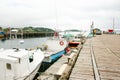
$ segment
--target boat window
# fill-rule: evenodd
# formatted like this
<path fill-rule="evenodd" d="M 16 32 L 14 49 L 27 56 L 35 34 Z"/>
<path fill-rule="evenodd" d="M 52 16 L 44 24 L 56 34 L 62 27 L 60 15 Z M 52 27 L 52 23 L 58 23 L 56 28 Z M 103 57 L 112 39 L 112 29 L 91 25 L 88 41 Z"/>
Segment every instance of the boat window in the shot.
<path fill-rule="evenodd" d="M 29 58 L 29 62 L 33 62 L 33 56 L 32 54 Z"/>
<path fill-rule="evenodd" d="M 6 63 L 6 68 L 9 70 L 11 70 L 11 64 L 10 63 Z"/>

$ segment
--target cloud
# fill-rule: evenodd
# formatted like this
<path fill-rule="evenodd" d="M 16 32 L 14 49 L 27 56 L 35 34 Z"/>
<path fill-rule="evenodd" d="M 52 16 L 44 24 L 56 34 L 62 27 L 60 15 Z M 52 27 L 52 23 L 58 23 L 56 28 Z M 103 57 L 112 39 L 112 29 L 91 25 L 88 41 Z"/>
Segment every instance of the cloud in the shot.
<path fill-rule="evenodd" d="M 115 20 L 115 25 L 118 29 L 120 26 L 120 15 L 119 17 L 120 11 L 120 1 L 118 0 L 0 0 L 0 26 L 9 26 L 14 27 L 33 26 L 46 26 L 51 28 L 55 28 L 56 27 L 62 29 L 69 29 L 73 28 L 82 29 L 89 29 L 89 28 L 91 24 L 93 20 L 94 22 L 94 26 L 100 28 L 112 28 L 112 23 L 113 17 Z"/>

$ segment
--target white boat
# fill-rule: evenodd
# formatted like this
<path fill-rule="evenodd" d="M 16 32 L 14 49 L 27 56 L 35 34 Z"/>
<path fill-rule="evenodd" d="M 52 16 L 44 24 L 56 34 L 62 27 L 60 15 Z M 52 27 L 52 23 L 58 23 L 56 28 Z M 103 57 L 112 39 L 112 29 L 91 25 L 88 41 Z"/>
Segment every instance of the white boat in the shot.
<path fill-rule="evenodd" d="M 55 61 L 60 57 L 66 53 L 65 48 L 67 47 L 68 43 L 66 40 L 62 39 L 48 39 L 45 44 L 44 51 L 45 58 L 44 58 L 43 62 L 47 62 L 50 63 Z"/>
<path fill-rule="evenodd" d="M 20 40 L 19 43 L 22 44 L 24 43 L 24 40 Z"/>
<path fill-rule="evenodd" d="M 22 49 L 14 48 L 16 49 L 1 49 L 0 52 L 0 80 L 33 80 L 33 79 L 37 72 L 40 66 L 43 59 L 44 59 L 44 55 L 42 51 L 39 49 L 30 50 Z"/>
<path fill-rule="evenodd" d="M 45 57 L 43 61 L 43 62 L 47 62 L 50 63 L 55 61 L 59 58 L 66 53 L 65 49 L 68 45 L 67 39 L 66 41 L 64 38 L 63 38 L 59 36 L 59 32 L 55 32 L 54 35 L 54 37 L 52 37 L 47 40 L 46 41 L 44 45 L 45 46 L 42 46 L 44 51 Z"/>

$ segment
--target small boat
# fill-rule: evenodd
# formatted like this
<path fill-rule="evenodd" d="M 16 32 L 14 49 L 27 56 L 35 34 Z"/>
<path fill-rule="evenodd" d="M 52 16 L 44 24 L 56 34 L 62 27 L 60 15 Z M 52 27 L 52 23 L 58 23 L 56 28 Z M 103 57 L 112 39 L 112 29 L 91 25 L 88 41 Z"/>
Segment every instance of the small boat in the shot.
<path fill-rule="evenodd" d="M 65 47 L 66 48 L 68 44 L 66 40 L 62 39 L 50 39 L 46 41 L 44 49 L 44 53 L 45 57 L 43 61 L 44 62 L 46 62 L 51 63 L 55 61 L 59 58 L 66 53 Z"/>
<path fill-rule="evenodd" d="M 80 43 L 81 42 L 76 42 L 72 41 L 68 43 L 68 46 L 71 48 L 76 48 Z"/>
<path fill-rule="evenodd" d="M 68 47 L 71 48 L 77 48 L 79 44 L 84 44 L 81 42 L 82 40 L 81 41 L 83 34 L 81 30 L 71 29 L 73 30 L 66 30 L 66 32 L 63 36 L 68 40 Z"/>
<path fill-rule="evenodd" d="M 43 61 L 44 62 L 50 63 L 54 62 L 66 53 L 66 50 L 65 49 L 68 45 L 67 39 L 66 41 L 65 39 L 60 37 L 59 34 L 59 32 L 55 32 L 54 35 L 54 37 L 48 39 L 43 47 L 44 49 L 43 48 L 45 56 L 45 57 Z"/>
<path fill-rule="evenodd" d="M 24 40 L 20 40 L 19 43 L 22 44 L 24 43 Z"/>
<path fill-rule="evenodd" d="M 15 48 L 13 49 L 1 49 L 0 52 L 0 80 L 33 80 L 33 79 L 37 72 L 40 67 L 41 64 L 43 59 L 44 59 L 44 55 L 42 51 L 39 49 L 21 49 Z"/>

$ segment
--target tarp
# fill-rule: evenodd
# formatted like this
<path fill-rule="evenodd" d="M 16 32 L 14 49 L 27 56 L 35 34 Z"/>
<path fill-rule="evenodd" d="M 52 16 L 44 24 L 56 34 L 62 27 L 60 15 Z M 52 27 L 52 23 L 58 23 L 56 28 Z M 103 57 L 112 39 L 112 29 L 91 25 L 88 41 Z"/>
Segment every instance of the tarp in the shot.
<path fill-rule="evenodd" d="M 67 38 L 75 36 L 72 34 L 64 34 L 63 37 Z"/>
<path fill-rule="evenodd" d="M 0 34 L 4 35 L 5 33 L 4 32 L 0 32 Z"/>

